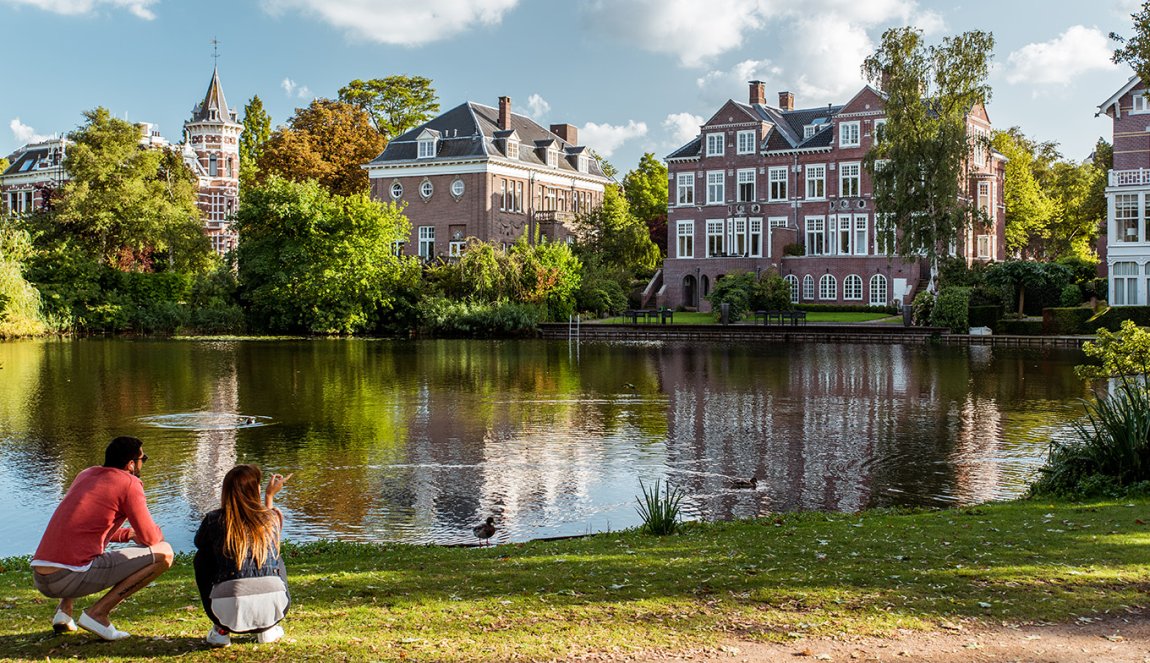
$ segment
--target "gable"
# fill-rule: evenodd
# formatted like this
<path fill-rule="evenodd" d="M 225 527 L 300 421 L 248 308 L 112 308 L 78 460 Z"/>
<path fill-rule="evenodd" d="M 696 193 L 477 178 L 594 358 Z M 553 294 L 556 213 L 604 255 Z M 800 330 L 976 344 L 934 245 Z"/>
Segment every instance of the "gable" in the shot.
<path fill-rule="evenodd" d="M 1125 85 L 1116 92 L 1108 99 L 1098 106 L 1098 111 L 1096 115 L 1106 114 L 1113 118 L 1120 117 L 1121 113 L 1120 101 L 1129 97 L 1132 91 L 1137 89 L 1140 90 L 1145 87 L 1137 75 L 1134 75 L 1127 81 Z"/>
<path fill-rule="evenodd" d="M 739 124 L 753 122 L 761 122 L 762 119 L 754 115 L 745 107 L 737 103 L 732 100 L 728 100 L 714 115 L 704 123 L 704 128 L 708 126 L 717 125 Z"/>
<path fill-rule="evenodd" d="M 981 121 L 987 124 L 990 124 L 990 120 L 986 108 L 984 104 L 978 103 L 973 107 L 969 113 L 970 117 Z"/>
<path fill-rule="evenodd" d="M 885 107 L 885 100 L 879 92 L 870 86 L 865 86 L 841 108 L 840 113 L 846 114 L 872 112 L 879 111 L 883 111 Z"/>

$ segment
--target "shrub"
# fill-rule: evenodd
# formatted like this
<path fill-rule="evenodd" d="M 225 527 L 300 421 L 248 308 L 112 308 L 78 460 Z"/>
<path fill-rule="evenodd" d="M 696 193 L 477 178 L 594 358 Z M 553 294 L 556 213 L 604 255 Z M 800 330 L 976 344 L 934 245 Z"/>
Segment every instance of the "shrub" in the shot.
<path fill-rule="evenodd" d="M 783 248 L 783 256 L 805 256 L 805 248 L 803 244 L 798 242 L 786 244 Z"/>
<path fill-rule="evenodd" d="M 1105 328 L 1111 331 L 1118 331 L 1124 321 L 1129 320 L 1140 326 L 1150 326 L 1150 306 L 1121 306 L 1119 307 L 1109 307 L 1097 315 L 1094 321 L 1099 328 Z"/>
<path fill-rule="evenodd" d="M 1064 335 L 1091 334 L 1095 332 L 1095 328 L 1088 322 L 1095 314 L 1090 308 L 1074 307 L 1046 308 L 1043 312 L 1043 333 L 1053 335 Z"/>
<path fill-rule="evenodd" d="M 915 325 L 923 326 L 929 323 L 933 309 L 935 305 L 935 295 L 929 291 L 925 290 L 918 293 L 914 299 L 912 305 L 912 323 Z"/>
<path fill-rule="evenodd" d="M 1115 492 L 1150 481 L 1150 398 L 1145 390 L 1125 384 L 1117 392 L 1085 405 L 1087 420 L 1074 425 L 1074 439 L 1067 442 L 1052 441 L 1046 465 L 1040 469 L 1040 477 L 1030 488 L 1032 495 L 1058 495 L 1074 497 L 1091 497 Z"/>
<path fill-rule="evenodd" d="M 442 297 L 430 297 L 425 300 L 424 328 L 431 335 L 443 337 L 473 337 L 484 338 L 533 335 L 538 324 L 544 318 L 544 309 L 542 305 L 503 301 L 497 302 L 475 302 L 450 300 Z"/>
<path fill-rule="evenodd" d="M 930 325 L 938 327 L 945 327 L 956 333 L 967 333 L 969 329 L 969 310 L 970 288 L 966 287 L 948 287 L 942 289 L 936 299 L 930 315 Z"/>
<path fill-rule="evenodd" d="M 1002 307 L 999 305 L 970 305 L 968 314 L 970 327 L 987 327 L 997 331 L 1002 317 Z"/>
<path fill-rule="evenodd" d="M 636 509 L 643 522 L 642 530 L 654 535 L 667 535 L 675 533 L 679 526 L 680 503 L 684 494 L 680 489 L 674 488 L 668 483 L 664 484 L 664 491 L 660 491 L 660 481 L 656 480 L 650 489 L 640 481 L 642 499 L 635 497 L 638 504 Z"/>
<path fill-rule="evenodd" d="M 707 298 L 711 302 L 717 321 L 720 317 L 721 304 L 726 303 L 729 308 L 729 320 L 736 321 L 742 319 L 750 308 L 752 294 L 756 287 L 755 276 L 752 272 L 730 273 L 719 279 Z"/>
<path fill-rule="evenodd" d="M 761 276 L 753 288 L 750 305 L 753 310 L 789 310 L 793 308 L 790 284 L 775 272 L 770 272 Z"/>
<path fill-rule="evenodd" d="M 1069 284 L 1063 287 L 1060 298 L 1060 307 L 1072 307 L 1076 306 L 1084 301 L 1082 290 L 1077 284 Z"/>

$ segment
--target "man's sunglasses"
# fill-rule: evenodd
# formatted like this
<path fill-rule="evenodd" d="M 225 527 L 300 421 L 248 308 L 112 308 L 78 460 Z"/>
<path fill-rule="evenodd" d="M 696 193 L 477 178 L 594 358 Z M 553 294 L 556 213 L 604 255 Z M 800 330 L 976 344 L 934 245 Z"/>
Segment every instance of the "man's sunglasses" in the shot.
<path fill-rule="evenodd" d="M 146 462 L 149 458 L 147 454 L 143 454 L 142 456 L 137 459 L 141 464 Z"/>

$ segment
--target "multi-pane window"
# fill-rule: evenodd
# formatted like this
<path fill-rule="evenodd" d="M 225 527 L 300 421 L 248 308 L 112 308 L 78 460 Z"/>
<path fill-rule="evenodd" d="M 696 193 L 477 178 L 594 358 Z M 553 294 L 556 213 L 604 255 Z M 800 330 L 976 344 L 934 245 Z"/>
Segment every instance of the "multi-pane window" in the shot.
<path fill-rule="evenodd" d="M 805 251 L 806 255 L 822 255 L 826 253 L 825 248 L 825 219 L 822 217 L 806 217 L 806 242 Z"/>
<path fill-rule="evenodd" d="M 839 164 L 839 195 L 842 197 L 856 197 L 860 195 L 861 184 L 860 173 L 860 164 L 856 162 L 852 163 L 845 163 Z"/>
<path fill-rule="evenodd" d="M 723 255 L 724 251 L 724 220 L 707 220 L 706 225 L 707 257 L 714 257 Z"/>
<path fill-rule="evenodd" d="M 513 182 L 513 211 L 523 213 L 523 182 Z"/>
<path fill-rule="evenodd" d="M 724 153 L 724 134 L 720 133 L 711 133 L 706 135 L 706 156 L 710 157 L 715 156 L 722 156 Z"/>
<path fill-rule="evenodd" d="M 869 285 L 869 304 L 872 306 L 886 306 L 888 299 L 887 284 L 887 280 L 885 276 L 881 274 L 876 274 L 871 277 Z"/>
<path fill-rule="evenodd" d="M 839 147 L 857 147 L 861 144 L 860 137 L 860 124 L 857 120 L 850 122 L 843 122 L 839 124 Z"/>
<path fill-rule="evenodd" d="M 1114 199 L 1116 234 L 1115 242 L 1134 242 L 1138 240 L 1139 207 L 1139 194 L 1118 194 Z"/>
<path fill-rule="evenodd" d="M 694 222 L 691 220 L 682 220 L 677 222 L 677 258 L 693 258 L 694 232 Z"/>
<path fill-rule="evenodd" d="M 755 133 L 753 130 L 737 131 L 737 154 L 749 154 L 755 152 Z"/>
<path fill-rule="evenodd" d="M 803 277 L 802 284 L 802 299 L 806 301 L 810 301 L 814 299 L 815 283 L 813 276 L 808 274 Z"/>
<path fill-rule="evenodd" d="M 977 241 L 977 257 L 980 259 L 989 259 L 991 256 L 991 239 L 990 235 L 987 235 L 978 235 L 976 239 Z"/>
<path fill-rule="evenodd" d="M 992 218 L 991 189 L 991 182 L 978 182 L 977 191 L 977 201 L 979 209 L 985 214 L 988 219 Z"/>
<path fill-rule="evenodd" d="M 876 214 L 875 219 L 875 246 L 877 254 L 890 256 L 896 254 L 896 243 L 895 230 L 892 219 L 889 215 L 881 214 Z"/>
<path fill-rule="evenodd" d="M 799 289 L 799 282 L 797 277 L 793 274 L 789 274 L 784 277 L 784 279 L 790 287 L 790 299 L 791 303 L 798 303 L 800 294 Z"/>
<path fill-rule="evenodd" d="M 432 139 L 418 140 L 418 153 L 417 158 L 429 158 L 435 156 L 435 141 Z"/>
<path fill-rule="evenodd" d="M 833 275 L 825 274 L 820 278 L 819 285 L 819 300 L 837 300 L 837 280 Z"/>
<path fill-rule="evenodd" d="M 1138 305 L 1138 300 L 1137 284 L 1138 266 L 1135 262 L 1115 262 L 1112 267 L 1113 287 L 1111 295 L 1114 305 Z"/>
<path fill-rule="evenodd" d="M 725 176 L 724 171 L 707 171 L 707 204 L 721 204 L 725 202 Z"/>
<path fill-rule="evenodd" d="M 737 256 L 744 256 L 747 252 L 747 219 L 743 218 L 735 218 L 729 220 L 729 234 L 727 246 L 730 254 Z"/>
<path fill-rule="evenodd" d="M 874 121 L 873 127 L 873 142 L 877 143 L 883 140 L 887 120 L 883 119 L 878 119 Z"/>
<path fill-rule="evenodd" d="M 501 182 L 500 210 L 505 211 L 508 209 L 509 200 L 508 193 L 508 180 L 504 178 Z"/>
<path fill-rule="evenodd" d="M 218 155 L 213 154 L 209 156 L 209 177 L 217 177 L 219 172 L 218 159 Z"/>
<path fill-rule="evenodd" d="M 677 205 L 693 205 L 695 188 L 693 173 L 679 173 L 677 176 L 677 190 L 676 201 Z"/>
<path fill-rule="evenodd" d="M 855 215 L 854 220 L 855 237 L 854 238 L 854 253 L 857 255 L 866 255 L 868 247 L 868 218 L 866 214 Z"/>
<path fill-rule="evenodd" d="M 393 199 L 398 199 L 402 197 L 404 190 L 403 185 L 399 182 L 394 182 L 390 189 L 390 193 Z"/>
<path fill-rule="evenodd" d="M 425 199 L 429 199 L 433 194 L 434 187 L 432 181 L 423 181 L 420 186 L 420 193 L 421 197 Z"/>
<path fill-rule="evenodd" d="M 506 144 L 506 150 L 508 159 L 519 159 L 519 142 L 515 140 L 511 140 L 509 139 Z"/>
<path fill-rule="evenodd" d="M 851 274 L 844 279 L 843 286 L 843 296 L 844 300 L 861 301 L 863 297 L 863 285 L 862 278 L 856 274 Z"/>
<path fill-rule="evenodd" d="M 805 167 L 806 179 L 806 198 L 818 200 L 825 199 L 826 194 L 825 187 L 825 177 L 826 167 L 821 163 L 816 165 L 808 165 Z"/>
<path fill-rule="evenodd" d="M 762 257 L 762 218 L 753 218 L 748 220 L 748 247 L 749 255 L 753 257 Z"/>
<path fill-rule="evenodd" d="M 1146 93 L 1138 93 L 1133 95 L 1132 100 L 1132 106 L 1131 113 L 1143 113 L 1150 112 L 1150 103 L 1148 103 L 1148 99 Z"/>
<path fill-rule="evenodd" d="M 466 243 L 465 241 L 451 241 L 449 244 L 449 257 L 461 257 L 464 251 Z"/>
<path fill-rule="evenodd" d="M 853 232 L 851 215 L 842 215 L 837 218 L 837 227 L 831 227 L 836 238 L 836 252 L 840 255 L 850 255 L 852 251 L 852 238 Z M 833 226 L 836 220 L 832 217 L 831 222 Z"/>
<path fill-rule="evenodd" d="M 788 175 L 788 169 L 785 167 L 770 167 L 768 171 L 769 191 L 769 199 L 772 201 L 782 201 L 787 199 L 788 195 L 787 189 Z"/>
<path fill-rule="evenodd" d="M 546 152 L 546 162 L 548 167 L 555 168 L 558 166 L 558 162 L 559 154 L 558 150 L 548 148 Z"/>
<path fill-rule="evenodd" d="M 737 171 L 737 202 L 753 202 L 756 196 L 755 169 L 741 169 Z"/>
<path fill-rule="evenodd" d="M 425 260 L 431 259 L 435 254 L 435 226 L 420 226 L 418 230 L 418 255 Z"/>
<path fill-rule="evenodd" d="M 805 125 L 804 128 L 804 140 L 814 136 L 818 128 L 814 125 Z"/>

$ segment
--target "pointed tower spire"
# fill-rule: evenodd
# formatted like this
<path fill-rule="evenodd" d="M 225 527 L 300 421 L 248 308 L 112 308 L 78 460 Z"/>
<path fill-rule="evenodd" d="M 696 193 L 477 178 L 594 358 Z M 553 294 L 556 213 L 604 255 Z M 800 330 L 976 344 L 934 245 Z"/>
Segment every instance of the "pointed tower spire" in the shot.
<path fill-rule="evenodd" d="M 218 67 L 214 67 L 212 78 L 204 98 L 193 111 L 192 122 L 215 121 L 232 121 L 232 114 L 227 105 L 219 78 Z"/>

